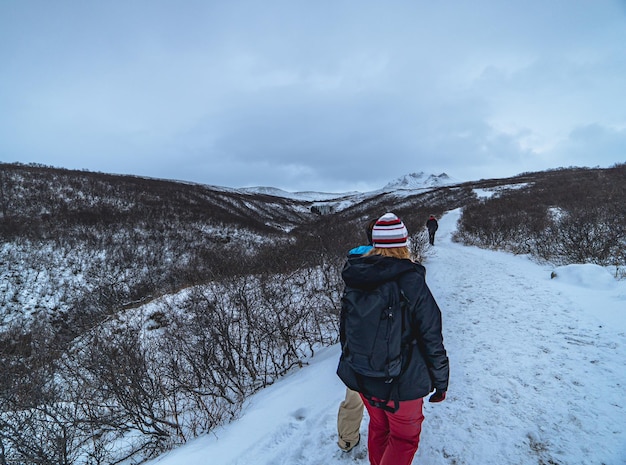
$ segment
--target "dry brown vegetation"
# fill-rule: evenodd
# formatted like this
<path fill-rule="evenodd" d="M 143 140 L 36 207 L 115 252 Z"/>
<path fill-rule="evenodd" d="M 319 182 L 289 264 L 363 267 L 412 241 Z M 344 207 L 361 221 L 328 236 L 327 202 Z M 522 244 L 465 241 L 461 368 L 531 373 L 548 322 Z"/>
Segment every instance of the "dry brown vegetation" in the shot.
<path fill-rule="evenodd" d="M 617 276 L 623 276 L 626 264 L 626 165 L 618 165 L 608 169 L 565 169 L 542 173 L 522 188 L 506 190 L 499 195 L 470 204 L 464 207 L 456 238 L 464 243 L 505 250 L 521 254 L 529 254 L 539 259 L 557 264 L 588 263 L 614 267 Z"/>

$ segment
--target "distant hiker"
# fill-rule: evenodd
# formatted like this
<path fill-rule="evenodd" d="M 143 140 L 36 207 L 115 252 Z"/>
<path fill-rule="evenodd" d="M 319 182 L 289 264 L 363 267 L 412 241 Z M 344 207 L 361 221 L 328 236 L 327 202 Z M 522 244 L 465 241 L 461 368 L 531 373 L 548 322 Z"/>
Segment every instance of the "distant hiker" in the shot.
<path fill-rule="evenodd" d="M 443 342 L 441 312 L 425 281 L 425 270 L 423 266 L 412 261 L 407 246 L 408 231 L 402 221 L 394 213 L 386 213 L 376 223 L 372 232 L 373 249 L 365 256 L 348 259 L 341 273 L 345 283 L 340 320 L 340 337 L 342 352 L 336 373 L 348 388 L 359 392 L 369 414 L 368 449 L 370 465 L 410 465 L 418 448 L 423 418 L 423 397 L 435 390 L 429 401 L 440 402 L 445 400 L 449 376 L 449 362 Z"/>
<path fill-rule="evenodd" d="M 362 421 L 364 405 L 359 393 L 346 387 L 345 399 L 340 404 L 337 418 L 338 440 L 338 447 L 347 453 L 359 444 L 360 440 L 360 426 Z M 372 230 L 377 220 L 373 219 L 366 225 L 366 233 L 369 244 L 359 246 L 352 249 L 348 253 L 348 258 L 355 258 L 370 252 L 372 248 Z"/>
<path fill-rule="evenodd" d="M 434 245 L 435 234 L 438 228 L 438 223 L 434 215 L 430 215 L 430 216 L 426 223 L 426 226 L 428 230 L 429 237 L 429 241 L 430 245 Z"/>

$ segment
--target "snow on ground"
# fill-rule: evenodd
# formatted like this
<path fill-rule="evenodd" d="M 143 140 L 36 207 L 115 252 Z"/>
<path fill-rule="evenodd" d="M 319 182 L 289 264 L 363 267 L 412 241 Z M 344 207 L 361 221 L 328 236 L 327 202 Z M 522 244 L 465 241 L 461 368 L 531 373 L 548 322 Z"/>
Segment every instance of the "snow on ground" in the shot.
<path fill-rule="evenodd" d="M 451 380 L 447 400 L 440 404 L 425 404 L 425 417 L 420 446 L 413 463 L 435 465 L 626 465 L 626 282 L 607 281 L 605 271 L 592 266 L 551 267 L 538 265 L 525 257 L 458 245 L 449 240 L 459 214 L 453 211 L 441 219 L 434 249 L 426 262 L 427 281 L 443 312 L 445 341 L 451 364 Z M 340 347 L 334 346 L 318 352 L 309 365 L 250 398 L 239 420 L 153 460 L 149 465 L 318 465 L 336 463 L 367 465 L 367 413 L 361 425 L 362 442 L 350 453 L 340 452 L 336 445 L 336 413 L 345 391 L 335 373 Z"/>
<path fill-rule="evenodd" d="M 497 196 L 504 192 L 508 190 L 513 190 L 522 189 L 528 187 L 530 183 L 519 183 L 515 184 L 504 185 L 490 188 L 474 188 L 473 190 L 478 198 L 490 198 L 494 196 Z"/>

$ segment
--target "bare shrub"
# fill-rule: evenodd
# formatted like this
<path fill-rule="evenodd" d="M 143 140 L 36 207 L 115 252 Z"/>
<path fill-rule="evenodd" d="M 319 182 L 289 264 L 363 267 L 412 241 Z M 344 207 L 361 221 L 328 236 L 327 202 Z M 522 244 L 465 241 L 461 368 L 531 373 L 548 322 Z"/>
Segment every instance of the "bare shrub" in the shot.
<path fill-rule="evenodd" d="M 429 241 L 427 232 L 421 231 L 410 235 L 408 244 L 410 253 L 413 259 L 421 263 L 426 260 L 430 249 Z"/>
<path fill-rule="evenodd" d="M 619 165 L 607 170 L 579 169 L 548 173 L 534 184 L 524 189 L 511 190 L 497 196 L 464 207 L 455 239 L 468 244 L 511 251 L 515 253 L 528 253 L 540 259 L 560 264 L 575 263 L 593 263 L 605 266 L 614 266 L 618 277 L 619 270 L 624 268 L 624 244 L 626 240 L 626 218 L 623 207 L 626 201 L 626 165 Z"/>

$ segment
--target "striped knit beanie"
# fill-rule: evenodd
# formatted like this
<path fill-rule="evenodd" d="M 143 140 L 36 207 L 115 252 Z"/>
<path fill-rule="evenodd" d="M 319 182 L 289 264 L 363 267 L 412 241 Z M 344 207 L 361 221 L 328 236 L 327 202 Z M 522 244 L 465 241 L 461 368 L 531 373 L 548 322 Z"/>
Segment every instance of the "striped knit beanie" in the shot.
<path fill-rule="evenodd" d="M 408 231 L 402 221 L 393 213 L 387 213 L 378 219 L 372 231 L 372 241 L 375 248 L 394 248 L 407 246 Z"/>

